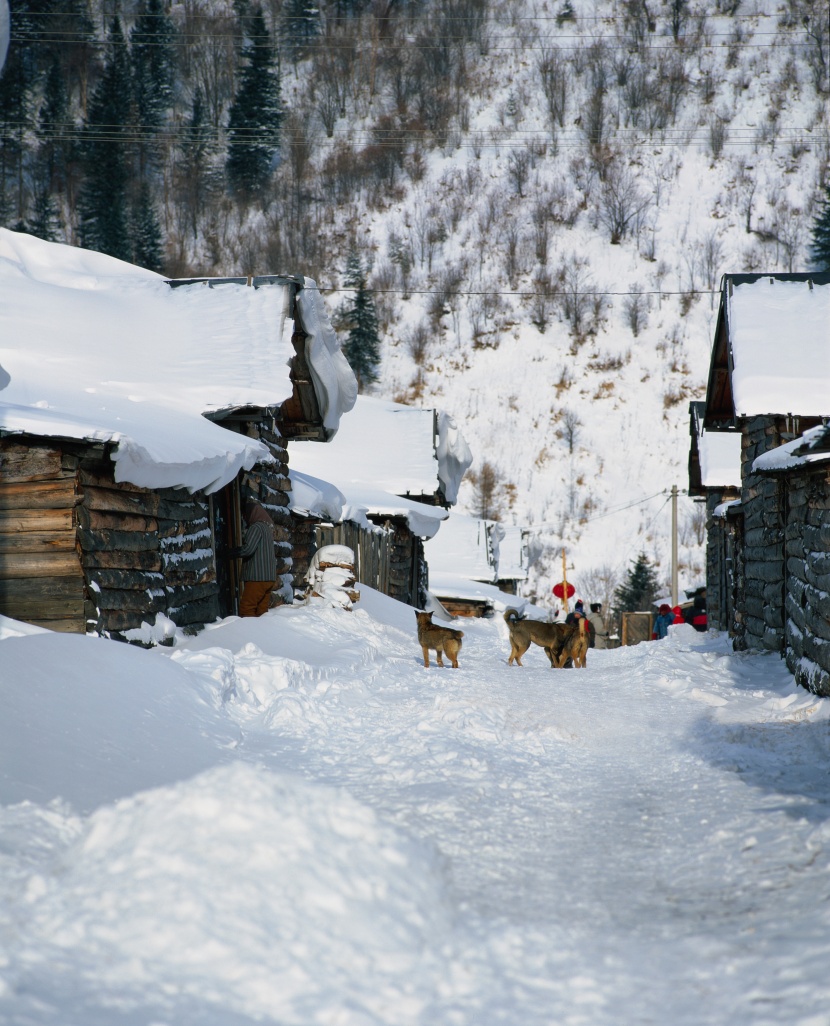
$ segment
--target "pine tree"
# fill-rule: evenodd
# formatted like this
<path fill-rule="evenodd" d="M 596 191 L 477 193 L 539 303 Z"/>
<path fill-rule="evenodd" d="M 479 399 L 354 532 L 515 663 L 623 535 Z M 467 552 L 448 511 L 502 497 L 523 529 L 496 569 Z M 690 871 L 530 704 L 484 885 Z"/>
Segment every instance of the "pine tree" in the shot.
<path fill-rule="evenodd" d="M 812 232 L 811 258 L 815 261 L 817 270 L 830 270 L 830 186 L 826 186 L 824 202 L 815 220 Z"/>
<path fill-rule="evenodd" d="M 622 612 L 649 610 L 653 604 L 657 591 L 658 585 L 655 568 L 649 561 L 645 553 L 641 553 L 630 568 L 627 581 L 615 591 L 615 598 L 617 609 Z"/>
<path fill-rule="evenodd" d="M 286 0 L 283 6 L 284 40 L 287 51 L 293 61 L 297 61 L 307 54 L 310 46 L 319 35 L 321 30 L 319 5 L 312 0 Z"/>
<path fill-rule="evenodd" d="M 154 209 L 149 185 L 144 182 L 132 207 L 130 222 L 130 234 L 132 246 L 132 262 L 151 271 L 161 272 L 163 265 L 163 237 L 158 218 Z"/>
<path fill-rule="evenodd" d="M 166 113 L 172 102 L 174 56 L 174 29 L 161 0 L 143 0 L 130 36 L 131 59 L 134 93 L 138 122 L 142 132 L 152 134 L 162 125 Z"/>
<path fill-rule="evenodd" d="M 355 291 L 353 302 L 342 311 L 343 322 L 349 327 L 348 338 L 342 350 L 357 378 L 360 391 L 367 385 L 377 380 L 380 360 L 380 341 L 377 317 L 374 301 L 368 288 L 367 279 L 357 250 L 351 249 L 343 282 Z"/>
<path fill-rule="evenodd" d="M 131 260 L 132 248 L 129 233 L 127 191 L 129 171 L 125 134 L 129 125 L 131 109 L 131 81 L 129 55 L 118 18 L 112 22 L 108 39 L 108 53 L 102 77 L 92 96 L 84 132 L 83 159 L 85 178 L 79 199 L 81 240 L 83 246 L 126 260 Z"/>
<path fill-rule="evenodd" d="M 262 191 L 269 181 L 273 161 L 278 149 L 282 117 L 279 73 L 261 9 L 257 7 L 252 17 L 249 38 L 242 55 L 244 64 L 239 83 L 229 114 L 226 169 L 231 190 L 245 197 Z"/>
<path fill-rule="evenodd" d="M 194 93 L 190 116 L 180 135 L 179 149 L 181 158 L 176 171 L 175 181 L 178 198 L 185 206 L 191 231 L 195 239 L 198 231 L 198 220 L 203 210 L 207 192 L 207 159 L 210 146 L 210 128 L 206 118 L 205 107 L 201 90 L 197 87 Z"/>
<path fill-rule="evenodd" d="M 67 168 L 71 161 L 73 147 L 70 138 L 72 127 L 69 111 L 69 103 L 63 73 L 58 56 L 54 54 L 46 77 L 43 102 L 38 116 L 36 132 L 39 142 L 36 174 L 42 188 L 52 192 L 63 192 L 66 185 Z"/>

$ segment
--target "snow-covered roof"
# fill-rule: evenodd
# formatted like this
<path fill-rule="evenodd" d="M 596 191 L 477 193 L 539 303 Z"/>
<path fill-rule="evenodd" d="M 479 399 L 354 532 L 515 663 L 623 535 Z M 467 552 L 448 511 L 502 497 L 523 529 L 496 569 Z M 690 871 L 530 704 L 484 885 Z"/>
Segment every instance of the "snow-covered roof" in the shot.
<path fill-rule="evenodd" d="M 335 522 L 341 519 L 346 500 L 345 496 L 332 484 L 290 468 L 289 475 L 291 482 L 291 509 L 298 513 L 310 515 Z"/>
<path fill-rule="evenodd" d="M 820 284 L 810 280 L 787 280 L 765 275 L 756 280 L 737 283 L 727 290 L 727 318 L 733 367 L 731 377 L 735 415 L 741 417 L 771 414 L 813 416 L 830 415 L 830 284 Z"/>
<path fill-rule="evenodd" d="M 440 601 L 449 599 L 484 603 L 497 612 L 502 612 L 508 608 L 516 608 L 521 614 L 529 604 L 527 599 L 502 591 L 493 584 L 468 579 L 462 576 L 450 573 L 433 572 L 430 567 L 429 584 L 429 593 Z"/>
<path fill-rule="evenodd" d="M 500 525 L 493 522 L 459 514 L 451 513 L 448 519 L 436 536 L 425 545 L 425 552 L 430 574 L 430 586 L 432 591 L 433 574 L 446 574 L 468 580 L 492 583 L 498 579 L 499 549 L 504 530 Z"/>
<path fill-rule="evenodd" d="M 336 438 L 326 447 L 297 440 L 292 447 L 292 463 L 304 473 L 332 482 L 349 497 L 353 485 L 366 485 L 399 496 L 434 496 L 442 484 L 448 501 L 454 501 L 461 478 L 472 460 L 469 449 L 454 421 L 446 413 L 437 417 L 438 437 L 436 441 L 436 417 L 433 408 L 417 408 L 366 396 L 359 396 L 353 410 L 343 422 Z"/>
<path fill-rule="evenodd" d="M 753 461 L 752 470 L 759 472 L 769 472 L 782 471 L 817 462 L 826 462 L 830 457 L 830 452 L 823 447 L 811 452 L 811 446 L 826 441 L 827 429 L 823 424 L 805 431 L 802 436 L 763 453 Z"/>
<path fill-rule="evenodd" d="M 205 418 L 242 407 L 277 407 L 293 394 L 288 365 L 294 355 L 287 318 L 293 286 L 284 278 L 253 289 L 239 283 L 209 285 L 203 282 L 172 288 L 162 276 L 107 256 L 0 229 L 0 432 L 114 442 L 115 479 L 147 487 L 181 487 L 214 491 L 270 454 L 262 443 L 229 431 Z M 356 397 L 356 383 L 327 320 L 319 292 L 308 278 L 297 299 L 308 339 L 306 350 L 327 435 L 334 433 Z"/>

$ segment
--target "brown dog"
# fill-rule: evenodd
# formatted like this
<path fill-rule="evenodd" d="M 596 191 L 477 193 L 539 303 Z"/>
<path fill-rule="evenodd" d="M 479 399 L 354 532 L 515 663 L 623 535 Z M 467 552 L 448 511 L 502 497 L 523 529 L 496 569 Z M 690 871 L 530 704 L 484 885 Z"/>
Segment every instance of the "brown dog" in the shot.
<path fill-rule="evenodd" d="M 565 640 L 559 656 L 559 666 L 564 666 L 570 658 L 575 668 L 585 668 L 587 653 L 589 647 L 590 637 L 587 619 L 582 615 L 577 622 L 569 626 L 575 628 L 574 633 Z"/>
<path fill-rule="evenodd" d="M 416 611 L 417 627 L 417 636 L 422 648 L 424 663 L 425 668 L 430 666 L 429 654 L 430 650 L 435 650 L 438 665 L 444 667 L 442 653 L 446 654 L 454 668 L 458 668 L 458 653 L 462 646 L 463 632 L 455 629 L 442 627 L 432 623 L 432 613 Z"/>
<path fill-rule="evenodd" d="M 508 626 L 511 644 L 511 650 L 507 665 L 513 665 L 514 659 L 517 665 L 522 666 L 521 658 L 533 642 L 545 650 L 552 668 L 561 668 L 568 656 L 562 657 L 563 650 L 578 632 L 576 625 L 567 625 L 563 623 L 552 623 L 535 620 L 524 617 L 514 608 L 508 608 L 504 614 L 504 619 Z"/>

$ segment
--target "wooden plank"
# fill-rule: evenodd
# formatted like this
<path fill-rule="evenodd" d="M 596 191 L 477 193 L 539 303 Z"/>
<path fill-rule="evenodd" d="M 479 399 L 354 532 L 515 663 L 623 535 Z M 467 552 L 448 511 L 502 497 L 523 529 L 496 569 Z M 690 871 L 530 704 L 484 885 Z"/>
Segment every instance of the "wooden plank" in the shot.
<path fill-rule="evenodd" d="M 94 597 L 99 609 L 103 610 L 120 609 L 120 610 L 141 612 L 145 617 L 154 617 L 155 613 L 166 608 L 166 598 L 165 594 L 151 595 L 144 591 L 113 591 L 107 590 L 99 593 Z"/>
<path fill-rule="evenodd" d="M 6 482 L 29 482 L 54 479 L 66 476 L 62 468 L 62 453 L 58 450 L 41 446 L 31 446 L 13 442 L 9 439 L 1 439 L 0 444 L 0 479 Z"/>
<path fill-rule="evenodd" d="M 72 507 L 63 509 L 52 509 L 34 510 L 0 509 L 0 533 L 25 532 L 44 532 L 70 530 L 74 531 Z"/>
<path fill-rule="evenodd" d="M 66 577 L 38 578 L 16 578 L 0 580 L 0 613 L 18 619 L 59 619 L 67 617 L 82 618 L 84 597 L 83 579 L 78 576 Z"/>
<path fill-rule="evenodd" d="M 105 469 L 96 469 L 89 467 L 81 467 L 78 472 L 79 483 L 84 486 L 89 485 L 100 488 L 109 489 L 116 489 L 129 492 L 142 493 L 147 489 L 127 482 L 115 483 L 114 478 L 114 468 L 113 464 L 108 464 Z"/>
<path fill-rule="evenodd" d="M 0 554 L 7 553 L 36 552 L 59 552 L 74 551 L 76 538 L 75 530 L 54 532 L 26 532 L 4 533 L 0 530 Z"/>
<path fill-rule="evenodd" d="M 149 588 L 162 588 L 165 582 L 162 574 L 154 571 L 143 571 L 131 568 L 116 568 L 112 569 L 88 568 L 87 573 L 90 581 L 96 583 L 101 590 L 129 590 L 144 591 Z"/>
<path fill-rule="evenodd" d="M 85 552 L 97 552 L 101 551 L 118 552 L 158 551 L 159 546 L 158 539 L 155 535 L 137 531 L 102 530 L 98 531 L 89 531 L 79 527 L 78 532 L 78 539 Z"/>
<path fill-rule="evenodd" d="M 69 551 L 57 552 L 28 552 L 0 553 L 0 580 L 14 578 L 83 576 L 78 555 L 73 548 Z"/>
<path fill-rule="evenodd" d="M 59 509 L 72 508 L 75 503 L 75 486 L 73 477 L 54 481 L 20 482 L 0 482 L 0 509 L 11 510 Z"/>
<path fill-rule="evenodd" d="M 86 633 L 86 621 L 82 618 L 71 617 L 73 618 L 67 618 L 48 620 L 38 620 L 30 619 L 25 622 L 57 632 L 66 633 Z"/>
<path fill-rule="evenodd" d="M 157 518 L 115 511 L 90 509 L 81 504 L 77 509 L 78 523 L 83 527 L 89 530 L 117 530 L 147 532 L 157 533 L 158 528 L 158 522 Z"/>
<path fill-rule="evenodd" d="M 91 510 L 101 510 L 114 511 L 151 517 L 157 516 L 159 508 L 159 498 L 156 492 L 127 490 L 119 487 L 107 488 L 101 488 L 85 484 L 83 488 L 83 505 Z"/>
<path fill-rule="evenodd" d="M 82 564 L 87 569 L 101 568 L 116 569 L 122 568 L 127 569 L 158 571 L 162 569 L 161 553 L 156 550 L 134 551 L 127 551 L 123 550 L 115 551 L 102 550 L 94 552 L 90 551 L 82 553 Z"/>

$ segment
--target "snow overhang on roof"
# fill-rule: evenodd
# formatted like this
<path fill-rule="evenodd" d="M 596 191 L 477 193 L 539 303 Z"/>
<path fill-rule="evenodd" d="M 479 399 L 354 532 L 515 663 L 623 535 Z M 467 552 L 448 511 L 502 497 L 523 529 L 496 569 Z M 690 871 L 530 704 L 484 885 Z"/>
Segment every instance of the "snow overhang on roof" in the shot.
<path fill-rule="evenodd" d="M 762 454 L 753 461 L 752 471 L 762 473 L 775 473 L 827 462 L 830 458 L 830 449 L 828 449 L 828 428 L 822 425 L 808 430 L 801 436 Z"/>
<path fill-rule="evenodd" d="M 273 410 L 293 394 L 289 365 L 295 354 L 286 322 L 297 286 L 290 278 L 269 279 L 266 287 L 248 287 L 248 280 L 200 281 L 173 287 L 160 275 L 101 254 L 0 230 L 0 432 L 113 443 L 116 479 L 147 487 L 176 487 L 214 491 L 259 461 L 272 461 L 265 445 L 212 423 L 237 410 Z M 354 379 L 323 315 L 318 292 L 302 279 L 307 298 L 301 305 L 315 382 L 328 433 L 332 435 L 357 394 Z"/>
<path fill-rule="evenodd" d="M 724 279 L 707 401 L 707 427 L 720 402 L 723 415 L 728 397 L 717 398 L 718 383 L 726 372 L 734 417 L 766 415 L 817 417 L 830 415 L 830 274 L 817 274 L 728 275 Z"/>

